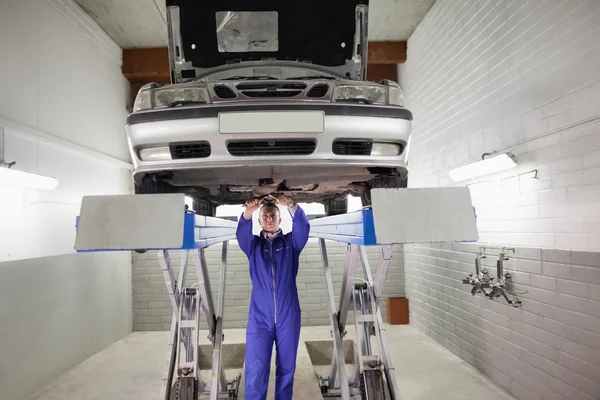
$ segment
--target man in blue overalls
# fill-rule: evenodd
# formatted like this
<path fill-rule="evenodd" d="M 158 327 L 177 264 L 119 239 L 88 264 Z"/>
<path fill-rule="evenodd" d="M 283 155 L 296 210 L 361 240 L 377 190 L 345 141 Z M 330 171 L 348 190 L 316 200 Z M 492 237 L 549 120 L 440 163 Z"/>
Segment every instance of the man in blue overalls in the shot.
<path fill-rule="evenodd" d="M 261 206 L 261 199 L 250 200 L 245 205 L 245 210 L 239 221 L 237 231 L 237 239 L 241 248 L 248 258 L 252 288 L 246 337 L 245 372 L 244 398 L 250 400 L 266 399 L 267 393 L 273 344 L 276 344 L 276 383 L 275 400 L 292 399 L 294 378 L 301 323 L 301 314 L 296 283 L 299 264 L 299 255 L 308 240 L 310 227 L 306 213 L 288 196 L 278 196 L 277 203 L 288 208 L 293 220 L 292 231 L 285 235 L 281 232 L 279 208 L 273 203 L 266 203 L 260 208 L 259 219 L 262 231 L 259 237 L 252 234 L 252 213 Z"/>

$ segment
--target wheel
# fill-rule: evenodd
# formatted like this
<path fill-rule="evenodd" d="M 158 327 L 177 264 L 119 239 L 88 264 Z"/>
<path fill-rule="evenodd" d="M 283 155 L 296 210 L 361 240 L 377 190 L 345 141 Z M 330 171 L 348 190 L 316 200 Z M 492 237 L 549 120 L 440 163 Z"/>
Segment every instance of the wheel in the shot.
<path fill-rule="evenodd" d="M 328 199 L 324 204 L 325 208 L 325 212 L 327 216 L 344 214 L 347 213 L 348 207 L 348 196 L 344 197 L 337 197 L 332 199 Z"/>
<path fill-rule="evenodd" d="M 366 191 L 361 194 L 361 203 L 363 207 L 371 206 L 371 194 L 370 190 L 372 189 L 367 189 Z"/>
<path fill-rule="evenodd" d="M 371 189 L 380 188 L 407 188 L 407 178 L 403 179 L 399 176 L 382 175 L 375 178 L 370 181 L 370 187 L 361 194 L 361 202 L 363 207 L 371 206 L 372 202 L 371 193 Z"/>
<path fill-rule="evenodd" d="M 194 200 L 192 204 L 193 208 L 194 211 L 199 215 L 214 217 L 216 214 L 216 208 L 217 206 L 213 203 L 207 200 Z"/>
<path fill-rule="evenodd" d="M 154 179 L 154 176 L 150 175 L 147 175 L 143 177 L 141 185 L 135 184 L 135 194 L 148 194 L 171 193 L 172 191 L 172 186 L 162 181 Z"/>

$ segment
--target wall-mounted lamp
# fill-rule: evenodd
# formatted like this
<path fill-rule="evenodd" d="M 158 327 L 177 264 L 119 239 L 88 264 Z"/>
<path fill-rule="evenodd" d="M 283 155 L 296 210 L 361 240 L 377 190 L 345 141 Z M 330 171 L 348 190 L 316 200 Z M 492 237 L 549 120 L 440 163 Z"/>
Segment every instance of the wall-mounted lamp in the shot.
<path fill-rule="evenodd" d="M 56 178 L 33 174 L 11 169 L 7 166 L 0 165 L 0 185 L 18 186 L 23 187 L 51 190 L 55 189 L 58 184 L 58 180 Z"/>
<path fill-rule="evenodd" d="M 512 168 L 517 165 L 517 158 L 511 153 L 509 152 L 485 158 L 485 154 L 482 160 L 453 169 L 449 173 L 450 178 L 454 181 L 461 181 L 485 175 L 491 174 Z"/>
<path fill-rule="evenodd" d="M 4 160 L 4 129 L 0 127 L 0 185 L 4 185 L 51 190 L 55 189 L 58 184 L 58 180 L 55 178 L 11 169 L 15 162 L 7 163 Z"/>

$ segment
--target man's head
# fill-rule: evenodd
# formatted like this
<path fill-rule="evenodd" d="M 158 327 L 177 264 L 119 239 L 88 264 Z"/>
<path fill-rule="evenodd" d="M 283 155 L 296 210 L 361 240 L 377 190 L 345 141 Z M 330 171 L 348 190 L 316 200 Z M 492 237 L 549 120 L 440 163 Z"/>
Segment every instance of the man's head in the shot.
<path fill-rule="evenodd" d="M 260 225 L 265 232 L 272 233 L 279 231 L 280 227 L 281 219 L 279 209 L 274 203 L 266 203 L 260 208 L 259 215 L 259 221 Z"/>

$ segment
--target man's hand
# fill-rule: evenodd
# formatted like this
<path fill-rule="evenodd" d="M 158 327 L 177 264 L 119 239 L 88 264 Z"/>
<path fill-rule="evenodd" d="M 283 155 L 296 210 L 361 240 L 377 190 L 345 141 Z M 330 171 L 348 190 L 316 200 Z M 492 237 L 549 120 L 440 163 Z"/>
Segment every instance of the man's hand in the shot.
<path fill-rule="evenodd" d="M 294 200 L 290 197 L 282 194 L 277 196 L 277 203 L 283 206 L 288 207 L 293 207 L 295 204 Z"/>
<path fill-rule="evenodd" d="M 243 215 L 244 219 L 251 219 L 252 217 L 253 212 L 257 210 L 259 207 L 261 203 L 261 199 L 254 198 L 249 200 L 245 203 L 245 208 L 244 213 Z"/>

